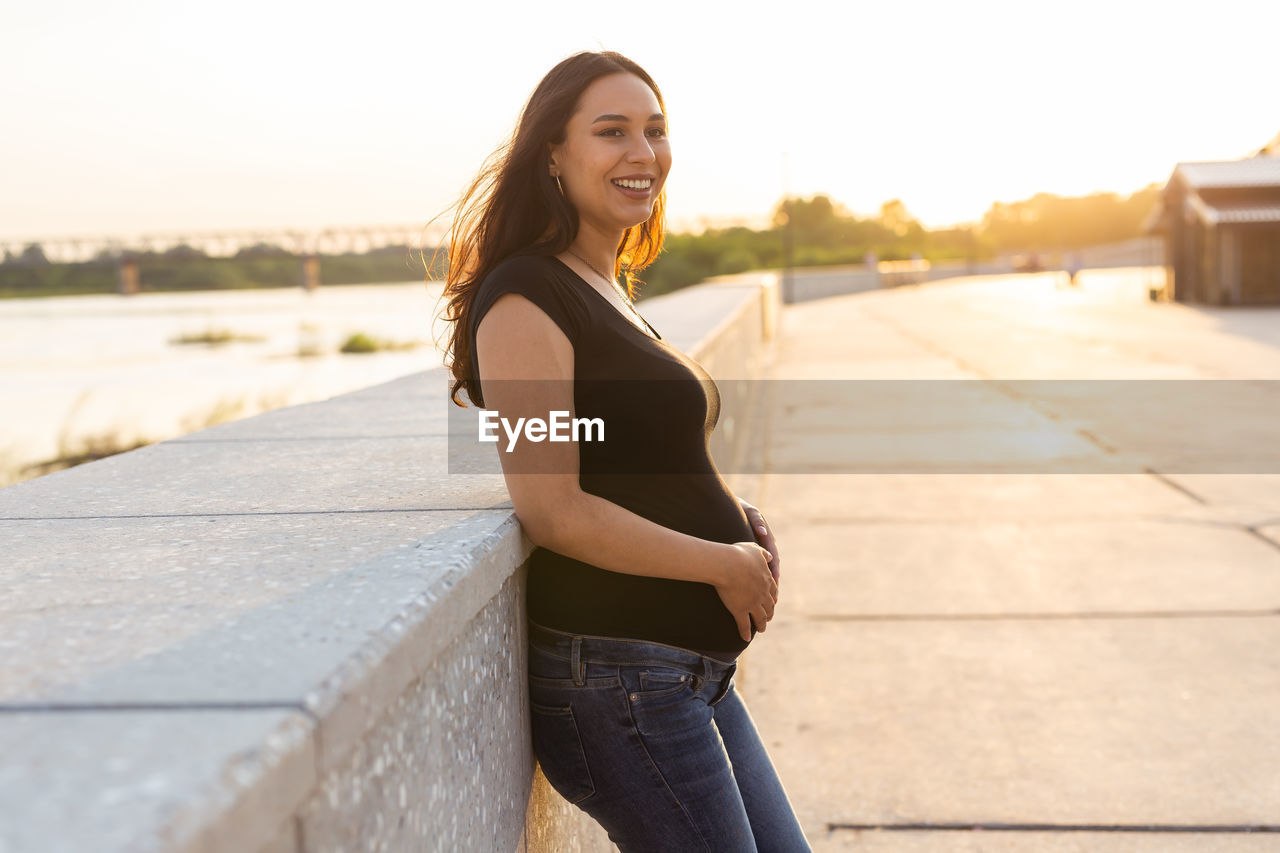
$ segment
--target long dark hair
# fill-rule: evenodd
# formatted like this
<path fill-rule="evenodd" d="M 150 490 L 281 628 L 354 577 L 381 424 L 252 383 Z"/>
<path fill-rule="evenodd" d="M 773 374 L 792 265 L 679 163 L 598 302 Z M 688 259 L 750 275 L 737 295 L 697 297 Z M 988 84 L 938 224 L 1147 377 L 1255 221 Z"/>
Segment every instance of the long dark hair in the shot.
<path fill-rule="evenodd" d="M 615 51 L 583 52 L 562 60 L 540 81 L 521 113 L 514 133 L 488 157 L 477 177 L 453 207 L 459 209 L 448 238 L 448 271 L 443 295 L 448 301 L 444 316 L 452 324 L 446 356 L 454 380 L 450 392 L 451 402 L 463 407 L 456 394 L 463 387 L 476 405 L 484 405 L 470 379 L 473 362 L 469 332 L 471 310 L 476 289 L 492 269 L 511 255 L 522 254 L 553 255 L 567 250 L 578 234 L 579 222 L 577 211 L 562 194 L 548 169 L 548 145 L 564 142 L 567 122 L 577 107 L 581 95 L 597 78 L 621 72 L 636 75 L 652 89 L 665 115 L 666 108 L 659 87 L 640 66 Z M 656 261 L 664 241 L 665 187 L 655 200 L 652 215 L 643 223 L 625 230 L 616 252 L 614 276 L 622 272 L 629 297 L 635 298 L 637 280 L 633 274 Z"/>

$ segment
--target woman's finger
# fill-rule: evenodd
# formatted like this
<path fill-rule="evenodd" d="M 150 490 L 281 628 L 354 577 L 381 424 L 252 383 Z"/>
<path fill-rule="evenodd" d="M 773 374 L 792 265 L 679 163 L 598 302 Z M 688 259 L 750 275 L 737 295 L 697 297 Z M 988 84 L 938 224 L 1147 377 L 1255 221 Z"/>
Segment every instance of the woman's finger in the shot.
<path fill-rule="evenodd" d="M 772 532 L 764 522 L 762 517 L 760 517 L 755 527 L 755 533 L 758 541 L 761 546 L 768 550 L 771 555 L 777 553 L 776 540 Z M 771 569 L 776 567 L 771 566 Z"/>

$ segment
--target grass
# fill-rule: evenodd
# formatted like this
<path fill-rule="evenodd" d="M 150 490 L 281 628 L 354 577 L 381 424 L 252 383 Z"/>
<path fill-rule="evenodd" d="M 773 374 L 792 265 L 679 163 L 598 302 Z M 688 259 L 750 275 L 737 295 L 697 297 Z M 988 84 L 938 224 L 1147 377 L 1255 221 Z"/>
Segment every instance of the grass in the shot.
<path fill-rule="evenodd" d="M 217 346 L 235 342 L 261 342 L 266 340 L 266 336 L 238 333 L 223 329 L 208 329 L 200 332 L 186 333 L 170 339 L 169 343 L 173 345 L 204 345 Z"/>
<path fill-rule="evenodd" d="M 17 471 L 19 480 L 30 479 L 154 444 L 156 439 L 139 438 L 125 439 L 115 432 L 105 432 L 81 437 L 74 441 L 69 439 L 65 427 L 58 440 L 58 453 L 54 458 L 23 466 Z M 183 435 L 244 417 L 249 401 L 244 397 L 220 398 L 203 413 L 183 418 L 182 423 Z M 289 392 L 264 392 L 257 397 L 258 409 L 265 412 L 289 405 Z"/>
<path fill-rule="evenodd" d="M 411 350 L 423 346 L 423 342 L 415 341 L 404 341 L 400 342 L 376 338 L 360 331 L 349 336 L 339 349 L 344 353 L 369 353 L 381 351 Z"/>

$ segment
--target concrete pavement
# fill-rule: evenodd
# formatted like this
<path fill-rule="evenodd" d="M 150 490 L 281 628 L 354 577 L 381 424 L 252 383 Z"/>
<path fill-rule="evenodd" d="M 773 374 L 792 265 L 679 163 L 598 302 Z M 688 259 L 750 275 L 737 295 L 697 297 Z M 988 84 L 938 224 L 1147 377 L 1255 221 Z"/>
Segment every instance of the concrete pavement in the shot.
<path fill-rule="evenodd" d="M 842 434 L 820 411 L 799 408 L 775 412 L 770 443 L 777 464 L 763 479 L 757 503 L 775 528 L 783 561 L 779 608 L 772 623 L 744 654 L 738 682 L 816 851 L 1280 851 L 1280 492 L 1280 475 L 1148 474 L 953 474 L 932 468 L 888 474 L 793 474 L 785 466 L 828 459 Z M 1147 302 L 1145 272 L 1088 270 L 1077 289 L 1056 287 L 1054 274 L 960 279 L 788 305 L 782 316 L 775 379 L 1020 378 L 1280 379 L 1280 308 L 1218 308 Z"/>

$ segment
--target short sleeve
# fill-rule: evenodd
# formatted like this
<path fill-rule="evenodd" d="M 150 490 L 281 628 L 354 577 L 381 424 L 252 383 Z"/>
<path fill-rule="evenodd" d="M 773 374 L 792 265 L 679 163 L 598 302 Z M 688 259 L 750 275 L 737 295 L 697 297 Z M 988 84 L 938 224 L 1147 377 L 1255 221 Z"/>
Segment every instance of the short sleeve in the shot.
<path fill-rule="evenodd" d="M 478 326 L 489 308 L 505 293 L 517 293 L 525 297 L 552 319 L 576 348 L 588 321 L 588 309 L 580 293 L 574 291 L 553 269 L 549 258 L 525 255 L 507 258 L 498 264 L 479 285 L 470 312 L 470 339 L 474 376 L 478 388 L 479 382 L 479 368 L 475 345 Z"/>

